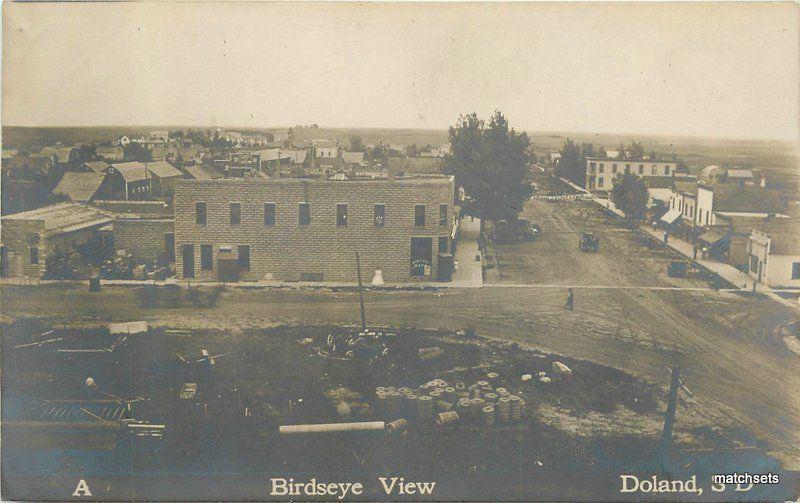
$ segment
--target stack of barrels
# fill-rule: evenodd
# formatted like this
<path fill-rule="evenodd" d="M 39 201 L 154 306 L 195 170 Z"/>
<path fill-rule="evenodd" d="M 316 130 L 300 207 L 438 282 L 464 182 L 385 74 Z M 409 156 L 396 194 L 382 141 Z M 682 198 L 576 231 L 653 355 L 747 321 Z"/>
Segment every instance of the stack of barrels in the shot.
<path fill-rule="evenodd" d="M 443 425 L 460 423 L 471 423 L 489 427 L 498 424 L 506 424 L 518 421 L 525 415 L 525 401 L 519 396 L 510 393 L 505 387 L 493 387 L 491 381 L 495 381 L 499 376 L 495 373 L 488 373 L 485 380 L 479 380 L 468 387 L 462 382 L 449 383 L 442 379 L 435 379 L 423 384 L 417 389 L 389 386 L 376 388 L 375 399 L 377 413 L 390 419 L 401 417 L 426 421 L 435 420 L 437 424 Z"/>

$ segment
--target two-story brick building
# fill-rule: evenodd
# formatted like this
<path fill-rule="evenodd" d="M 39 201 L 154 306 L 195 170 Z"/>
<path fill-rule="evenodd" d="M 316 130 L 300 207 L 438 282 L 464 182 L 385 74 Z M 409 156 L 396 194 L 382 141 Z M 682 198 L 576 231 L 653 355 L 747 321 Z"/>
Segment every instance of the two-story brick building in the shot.
<path fill-rule="evenodd" d="M 365 281 L 369 281 L 374 271 L 380 269 L 387 283 L 405 283 L 417 280 L 434 281 L 439 277 L 441 263 L 450 268 L 450 238 L 454 222 L 454 182 L 452 177 L 441 176 L 372 181 L 337 181 L 310 179 L 248 179 L 184 180 L 177 187 L 174 200 L 175 222 L 176 269 L 179 277 L 206 281 L 229 280 L 329 281 L 352 282 L 356 280 L 355 252 L 359 253 Z"/>

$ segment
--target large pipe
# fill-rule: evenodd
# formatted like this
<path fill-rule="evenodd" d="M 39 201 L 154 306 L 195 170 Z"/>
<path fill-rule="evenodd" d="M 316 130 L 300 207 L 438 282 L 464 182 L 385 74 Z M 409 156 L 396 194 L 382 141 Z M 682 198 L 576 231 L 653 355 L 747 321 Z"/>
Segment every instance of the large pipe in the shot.
<path fill-rule="evenodd" d="M 332 432 L 355 431 L 372 431 L 383 430 L 386 424 L 382 421 L 374 421 L 372 422 L 327 423 L 318 424 L 284 425 L 279 427 L 279 433 L 284 434 L 324 433 Z"/>

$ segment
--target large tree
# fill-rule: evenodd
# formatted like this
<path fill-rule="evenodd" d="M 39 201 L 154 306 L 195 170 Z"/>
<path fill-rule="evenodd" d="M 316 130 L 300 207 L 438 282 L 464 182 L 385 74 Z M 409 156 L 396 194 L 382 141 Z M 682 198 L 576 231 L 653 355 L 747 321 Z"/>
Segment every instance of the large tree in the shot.
<path fill-rule="evenodd" d="M 570 180 L 580 185 L 584 185 L 585 181 L 586 166 L 581 147 L 574 143 L 571 139 L 567 138 L 561 150 L 561 156 L 556 167 L 556 175 L 563 178 Z"/>
<path fill-rule="evenodd" d="M 365 147 L 362 140 L 363 139 L 359 136 L 354 135 L 349 138 L 350 147 L 350 151 L 355 152 L 365 152 Z"/>
<path fill-rule="evenodd" d="M 500 111 L 496 111 L 487 124 L 474 113 L 459 117 L 457 124 L 449 129 L 449 139 L 453 150 L 444 159 L 444 172 L 455 176 L 457 186 L 462 187 L 468 198 L 464 206 L 464 213 L 488 220 L 516 219 L 524 203 L 531 196 L 530 169 L 531 157 L 529 152 L 530 141 L 526 133 L 519 133 L 514 130 Z"/>
<path fill-rule="evenodd" d="M 611 192 L 611 198 L 617 208 L 621 210 L 627 218 L 636 221 L 640 221 L 644 219 L 648 197 L 647 187 L 639 177 L 633 174 L 621 174 L 616 177 L 613 188 Z"/>
<path fill-rule="evenodd" d="M 133 142 L 123 146 L 123 154 L 124 160 L 129 161 L 148 162 L 152 161 L 152 156 L 150 151 L 147 147 L 140 143 Z"/>

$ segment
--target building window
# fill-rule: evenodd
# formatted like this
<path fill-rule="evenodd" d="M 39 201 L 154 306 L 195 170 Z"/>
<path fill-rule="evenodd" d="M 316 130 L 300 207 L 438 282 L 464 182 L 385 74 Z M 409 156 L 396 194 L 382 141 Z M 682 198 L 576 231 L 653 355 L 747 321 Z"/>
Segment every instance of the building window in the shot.
<path fill-rule="evenodd" d="M 299 203 L 298 207 L 299 209 L 299 225 L 304 226 L 310 225 L 310 207 L 309 203 Z"/>
<path fill-rule="evenodd" d="M 604 177 L 599 177 L 598 180 L 598 188 L 603 188 L 604 184 Z"/>
<path fill-rule="evenodd" d="M 249 271 L 250 269 L 250 245 L 238 245 L 238 262 L 240 270 Z"/>
<path fill-rule="evenodd" d="M 755 255 L 751 255 L 750 257 L 749 270 L 752 272 L 757 272 L 759 261 L 757 256 Z"/>
<path fill-rule="evenodd" d="M 440 236 L 438 239 L 438 252 L 441 253 L 447 253 L 449 252 L 448 247 L 448 236 Z"/>
<path fill-rule="evenodd" d="M 656 175 L 657 173 L 657 166 L 655 165 L 653 165 L 651 169 L 651 173 L 652 175 Z"/>
<path fill-rule="evenodd" d="M 267 226 L 274 226 L 276 218 L 276 203 L 264 203 L 264 224 Z"/>
<path fill-rule="evenodd" d="M 643 175 L 644 171 L 644 167 L 643 165 L 639 165 L 639 174 L 642 175 Z"/>
<path fill-rule="evenodd" d="M 213 270 L 213 249 L 212 245 L 208 244 L 200 244 L 200 266 L 201 270 Z"/>
<path fill-rule="evenodd" d="M 241 203 L 230 203 L 230 225 L 239 225 L 241 222 Z"/>
<path fill-rule="evenodd" d="M 625 174 L 629 174 L 630 172 L 630 164 L 626 164 L 625 170 Z"/>
<path fill-rule="evenodd" d="M 604 171 L 604 164 L 602 163 L 599 164 L 598 173 L 603 173 Z"/>
<path fill-rule="evenodd" d="M 612 174 L 616 174 L 617 172 L 617 164 L 615 163 L 613 164 L 612 165 Z"/>
<path fill-rule="evenodd" d="M 348 218 L 347 209 L 347 203 L 339 203 L 336 208 L 337 212 L 336 213 L 336 222 L 339 227 L 347 226 L 347 216 Z"/>
<path fill-rule="evenodd" d="M 439 207 L 439 226 L 447 226 L 448 224 L 448 205 L 446 204 L 441 204 Z"/>
<path fill-rule="evenodd" d="M 800 262 L 796 262 L 792 263 L 792 273 L 791 278 L 792 280 L 796 280 L 800 279 Z"/>
<path fill-rule="evenodd" d="M 30 250 L 30 264 L 39 264 L 39 251 L 38 247 L 31 247 Z"/>
<path fill-rule="evenodd" d="M 375 204 L 373 212 L 374 226 L 382 229 L 385 225 L 385 209 L 386 209 L 384 204 Z"/>
<path fill-rule="evenodd" d="M 665 165 L 665 175 L 670 175 L 670 165 Z"/>
<path fill-rule="evenodd" d="M 425 217 L 426 205 L 414 205 L 414 225 L 417 227 L 425 227 Z"/>
<path fill-rule="evenodd" d="M 195 207 L 196 225 L 206 225 L 207 219 L 207 206 L 205 202 L 196 202 Z"/>

